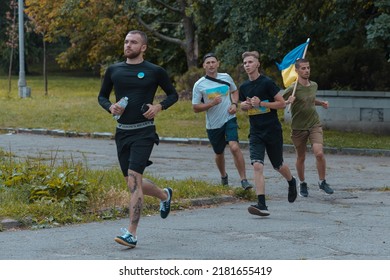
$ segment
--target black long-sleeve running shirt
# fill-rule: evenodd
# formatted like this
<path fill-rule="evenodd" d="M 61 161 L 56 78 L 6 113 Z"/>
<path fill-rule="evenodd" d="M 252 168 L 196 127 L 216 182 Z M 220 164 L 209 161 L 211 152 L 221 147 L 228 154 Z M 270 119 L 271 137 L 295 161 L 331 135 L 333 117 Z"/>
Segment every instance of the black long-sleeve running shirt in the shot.
<path fill-rule="evenodd" d="M 161 103 L 164 110 L 173 105 L 178 99 L 178 94 L 171 82 L 166 71 L 161 67 L 144 60 L 141 64 L 128 64 L 124 62 L 117 63 L 109 66 L 105 74 L 99 94 L 98 99 L 99 104 L 107 111 L 110 112 L 109 109 L 112 104 L 109 99 L 112 89 L 114 89 L 117 103 L 123 97 L 128 96 L 128 104 L 124 112 L 118 122 L 124 124 L 133 124 L 148 121 L 142 114 L 141 110 L 142 104 L 152 104 L 158 87 L 160 86 L 167 96 Z"/>

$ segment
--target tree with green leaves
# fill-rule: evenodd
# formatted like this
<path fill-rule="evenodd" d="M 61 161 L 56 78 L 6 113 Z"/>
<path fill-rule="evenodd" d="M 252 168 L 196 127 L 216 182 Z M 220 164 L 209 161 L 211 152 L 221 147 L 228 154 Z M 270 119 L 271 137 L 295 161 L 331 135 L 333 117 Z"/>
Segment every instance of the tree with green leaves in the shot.
<path fill-rule="evenodd" d="M 376 16 L 371 20 L 370 20 L 366 26 L 367 32 L 367 45 L 374 48 L 377 47 L 381 49 L 385 50 L 388 62 L 390 62 L 390 1 L 381 0 L 379 1 L 375 1 L 376 12 Z"/>
<path fill-rule="evenodd" d="M 27 7 L 26 12 L 34 22 L 37 30 L 45 30 L 45 41 L 54 42 L 61 37 L 68 37 L 70 46 L 56 58 L 61 66 L 73 69 L 108 64 L 122 57 L 122 39 L 126 32 L 132 29 L 142 29 L 149 33 L 152 40 L 150 47 L 161 57 L 152 57 L 160 64 L 175 61 L 173 68 L 184 70 L 192 66 L 197 66 L 198 60 L 198 43 L 194 14 L 201 5 L 201 1 L 164 1 L 152 0 L 148 1 L 114 0 L 83 0 L 79 1 L 67 0 L 50 1 L 46 0 L 26 0 Z M 177 67 L 178 61 L 182 60 L 183 55 L 186 60 L 186 65 Z"/>
<path fill-rule="evenodd" d="M 63 67 L 71 69 L 80 69 L 97 65 L 103 65 L 111 63 L 122 56 L 123 52 L 123 38 L 128 29 L 134 26 L 132 18 L 131 20 L 123 8 L 123 4 L 117 3 L 117 1 L 87 0 L 74 1 L 72 0 L 60 0 L 56 1 L 44 0 L 26 0 L 27 7 L 26 10 L 27 15 L 33 19 L 37 30 L 46 30 L 44 40 L 48 42 L 55 42 L 63 38 L 67 38 L 69 45 L 67 49 L 58 55 L 57 62 Z"/>
<path fill-rule="evenodd" d="M 348 88 L 355 89 L 373 87 L 384 76 L 377 71 L 388 73 L 389 43 L 389 3 L 384 0 L 302 0 L 298 1 L 276 0 L 255 1 L 251 0 L 177 0 L 56 0 L 26 0 L 27 6 L 26 13 L 39 25 L 46 30 L 44 39 L 48 42 L 59 40 L 67 40 L 70 44 L 57 58 L 59 65 L 72 69 L 90 68 L 98 65 L 103 66 L 123 58 L 123 38 L 130 29 L 141 29 L 148 33 L 150 40 L 149 46 L 153 51 L 146 53 L 146 58 L 165 67 L 171 73 L 182 74 L 192 67 L 200 66 L 200 57 L 207 52 L 212 51 L 216 52 L 222 62 L 223 68 L 239 69 L 241 53 L 247 50 L 258 50 L 261 54 L 262 64 L 267 72 L 275 76 L 279 74 L 274 62 L 281 61 L 285 54 L 310 37 L 311 41 L 307 54 L 313 66 L 313 78 L 318 75 L 321 86 L 325 88 Z M 382 90 L 390 87 L 390 82 L 382 81 L 379 87 Z M 370 60 L 380 62 L 378 69 L 373 69 L 370 64 Z"/>
<path fill-rule="evenodd" d="M 129 5 L 129 9 L 142 27 L 144 28 L 160 40 L 177 45 L 184 51 L 186 56 L 187 68 L 197 66 L 198 60 L 198 37 L 196 33 L 196 26 L 194 20 L 194 14 L 198 8 L 201 1 L 175 0 L 169 1 L 151 0 L 149 1 L 132 1 L 131 5 Z"/>

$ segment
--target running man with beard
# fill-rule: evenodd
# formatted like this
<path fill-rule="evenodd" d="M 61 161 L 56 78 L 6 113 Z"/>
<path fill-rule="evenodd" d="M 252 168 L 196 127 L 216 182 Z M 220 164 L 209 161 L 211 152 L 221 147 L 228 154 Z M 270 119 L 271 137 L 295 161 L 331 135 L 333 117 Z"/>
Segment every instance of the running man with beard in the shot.
<path fill-rule="evenodd" d="M 143 178 L 144 169 L 152 163 L 149 159 L 154 145 L 160 143 L 153 120 L 162 110 L 166 110 L 178 100 L 178 95 L 168 76 L 167 72 L 163 68 L 144 60 L 144 54 L 147 48 L 147 36 L 143 31 L 133 30 L 126 35 L 124 43 L 124 53 L 126 60 L 109 66 L 105 74 L 98 98 L 99 103 L 108 113 L 121 116 L 117 121 L 115 139 L 119 164 L 131 195 L 130 202 L 130 223 L 128 228 L 123 228 L 123 235 L 115 237 L 115 241 L 122 245 L 134 248 L 137 243 L 137 229 L 143 207 L 144 195 L 160 198 L 160 216 L 164 219 L 169 215 L 172 196 L 172 188 L 160 189 L 152 181 Z M 153 104 L 154 99 L 158 86 L 165 92 L 166 98 L 159 103 Z M 122 108 L 118 103 L 122 97 L 128 97 L 128 104 L 126 108 Z M 109 99 L 112 89 L 114 89 L 116 103 L 111 103 Z"/>

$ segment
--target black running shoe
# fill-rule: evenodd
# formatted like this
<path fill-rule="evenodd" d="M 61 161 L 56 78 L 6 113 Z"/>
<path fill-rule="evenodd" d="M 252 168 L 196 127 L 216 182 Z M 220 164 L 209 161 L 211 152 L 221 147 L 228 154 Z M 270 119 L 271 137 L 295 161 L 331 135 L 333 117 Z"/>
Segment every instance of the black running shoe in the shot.
<path fill-rule="evenodd" d="M 161 218 L 165 219 L 169 215 L 170 211 L 172 196 L 172 192 L 173 192 L 171 188 L 166 188 L 164 189 L 167 193 L 167 197 L 168 196 L 166 200 L 160 202 L 160 214 Z"/>
<path fill-rule="evenodd" d="M 264 216 L 268 216 L 270 215 L 270 211 L 269 213 L 267 206 L 260 204 L 255 204 L 257 205 L 252 205 L 248 207 L 248 212 L 253 215 Z"/>
<path fill-rule="evenodd" d="M 288 189 L 288 200 L 291 204 L 292 203 L 296 200 L 297 196 L 297 191 L 296 180 L 294 176 L 293 178 L 293 185 L 289 186 Z"/>

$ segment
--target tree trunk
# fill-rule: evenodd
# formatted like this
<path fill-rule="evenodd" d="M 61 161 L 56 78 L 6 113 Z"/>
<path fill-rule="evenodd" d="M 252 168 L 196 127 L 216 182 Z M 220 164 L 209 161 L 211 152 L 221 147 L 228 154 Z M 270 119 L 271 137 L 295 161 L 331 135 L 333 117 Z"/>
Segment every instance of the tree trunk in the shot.
<path fill-rule="evenodd" d="M 175 9 L 163 3 L 163 1 L 159 1 L 155 1 L 179 14 L 183 21 L 183 26 L 185 35 L 185 39 L 174 38 L 162 34 L 150 25 L 143 21 L 140 15 L 136 15 L 138 22 L 148 30 L 153 33 L 156 37 L 167 42 L 177 44 L 183 49 L 186 54 L 187 65 L 188 69 L 194 66 L 197 67 L 198 53 L 198 42 L 197 37 L 195 33 L 195 25 L 192 16 L 187 16 L 186 11 L 188 4 L 186 0 L 180 0 L 180 9 Z"/>
<path fill-rule="evenodd" d="M 185 36 L 185 48 L 188 70 L 192 67 L 197 67 L 199 54 L 198 53 L 198 44 L 197 37 L 195 34 L 195 27 L 193 18 L 186 15 L 185 10 L 187 6 L 186 0 L 181 0 L 181 6 L 183 13 L 183 25 Z"/>

